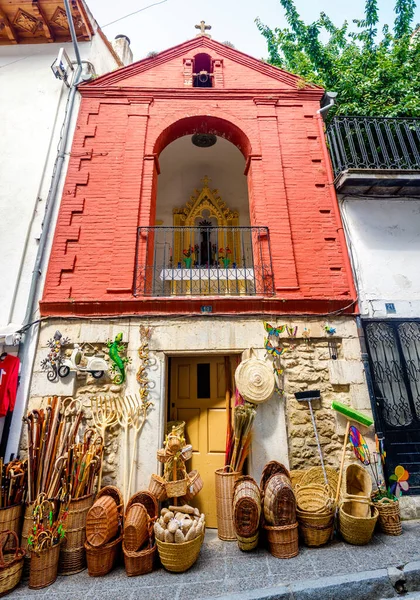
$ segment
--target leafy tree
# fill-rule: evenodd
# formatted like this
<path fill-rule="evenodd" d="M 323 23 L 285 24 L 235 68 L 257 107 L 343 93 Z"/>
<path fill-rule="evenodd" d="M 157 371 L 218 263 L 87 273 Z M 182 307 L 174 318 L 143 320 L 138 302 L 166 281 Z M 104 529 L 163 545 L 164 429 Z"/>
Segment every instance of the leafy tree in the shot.
<path fill-rule="evenodd" d="M 377 24 L 379 20 L 377 0 L 365 0 L 364 19 L 354 19 L 356 30 L 351 32 L 347 20 L 339 27 L 322 11 L 318 20 L 308 25 L 304 23 L 295 7 L 294 0 L 280 0 L 289 27 L 285 29 L 271 29 L 256 18 L 256 25 L 267 41 L 270 63 L 300 76 L 308 84 L 318 84 L 327 90 L 338 92 L 337 104 L 329 113 L 330 117 L 334 114 L 377 116 L 420 116 L 420 27 L 412 25 L 416 5 L 414 0 L 395 0 L 395 18 L 393 30 L 386 24 L 382 30 L 382 36 L 378 36 Z"/>

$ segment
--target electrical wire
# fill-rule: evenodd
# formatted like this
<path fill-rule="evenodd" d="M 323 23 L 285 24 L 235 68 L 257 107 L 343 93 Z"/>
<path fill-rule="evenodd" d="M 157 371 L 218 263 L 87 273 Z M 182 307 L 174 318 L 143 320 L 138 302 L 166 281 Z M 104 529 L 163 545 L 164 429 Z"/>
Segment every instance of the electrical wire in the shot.
<path fill-rule="evenodd" d="M 168 1 L 169 0 L 162 0 L 158 2 L 156 2 L 141 9 L 135 11 L 117 19 L 111 22 L 101 26 L 102 29 L 118 22 L 134 15 L 144 11 L 150 8 L 164 3 Z"/>

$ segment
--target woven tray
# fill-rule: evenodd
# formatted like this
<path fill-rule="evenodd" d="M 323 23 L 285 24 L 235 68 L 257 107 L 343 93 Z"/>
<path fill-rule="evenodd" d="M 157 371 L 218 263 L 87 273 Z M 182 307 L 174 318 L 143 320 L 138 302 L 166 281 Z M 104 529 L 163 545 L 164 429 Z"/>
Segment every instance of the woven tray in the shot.
<path fill-rule="evenodd" d="M 92 507 L 88 510 L 86 521 L 86 538 L 90 545 L 96 547 L 102 546 L 115 537 L 117 533 L 119 525 L 119 514 L 116 503 L 113 497 L 105 495 L 96 500 Z"/>
<path fill-rule="evenodd" d="M 260 484 L 260 488 L 263 493 L 265 488 L 268 481 L 272 475 L 277 474 L 282 474 L 286 476 L 290 481 L 290 474 L 287 468 L 282 464 L 276 461 L 269 461 L 263 469 Z"/>

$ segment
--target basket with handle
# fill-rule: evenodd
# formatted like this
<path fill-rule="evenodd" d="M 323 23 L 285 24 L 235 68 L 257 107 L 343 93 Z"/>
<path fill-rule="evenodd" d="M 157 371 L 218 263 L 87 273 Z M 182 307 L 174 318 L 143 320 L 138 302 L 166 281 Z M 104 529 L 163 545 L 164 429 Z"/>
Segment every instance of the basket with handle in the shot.
<path fill-rule="evenodd" d="M 302 476 L 300 480 L 299 484 L 303 486 L 315 484 L 325 485 L 325 481 L 323 472 L 323 468 L 320 466 L 315 466 L 303 472 Z M 329 486 L 331 490 L 331 495 L 335 498 L 338 483 L 338 479 L 339 475 L 338 470 L 333 468 L 329 466 L 324 466 L 327 477 Z"/>
<path fill-rule="evenodd" d="M 97 494 L 96 499 L 98 499 L 104 496 L 109 496 L 113 498 L 116 504 L 119 515 L 122 516 L 124 511 L 124 503 L 123 496 L 121 492 L 117 486 L 109 485 L 102 488 Z"/>
<path fill-rule="evenodd" d="M 263 504 L 264 514 L 264 518 L 267 524 L 273 526 L 281 526 L 290 525 L 296 522 L 296 499 L 288 477 L 282 473 L 278 472 L 270 477 L 265 486 Z"/>
<path fill-rule="evenodd" d="M 189 480 L 185 476 L 185 478 L 173 481 L 166 481 L 165 486 L 167 498 L 175 498 L 184 496 L 187 492 Z"/>
<path fill-rule="evenodd" d="M 307 472 L 307 470 L 306 470 L 292 469 L 294 470 L 290 470 L 290 479 L 293 490 L 297 484 L 300 484 L 302 479 Z"/>
<path fill-rule="evenodd" d="M 177 544 L 175 543 L 169 543 L 156 539 L 156 542 L 161 563 L 164 568 L 171 572 L 180 573 L 189 569 L 196 561 L 199 555 L 202 544 L 205 535 L 201 535 L 193 540 L 186 542 Z"/>
<path fill-rule="evenodd" d="M 156 474 L 152 474 L 150 480 L 149 486 L 148 488 L 149 492 L 155 496 L 157 500 L 161 502 L 167 499 L 166 484 L 166 480 L 162 477 Z"/>
<path fill-rule="evenodd" d="M 310 513 L 297 509 L 296 513 L 299 526 L 300 533 L 306 546 L 313 547 L 318 547 L 324 545 L 331 540 L 334 526 L 335 514 L 335 510 L 332 510 L 328 513 Z"/>
<path fill-rule="evenodd" d="M 147 491 L 138 491 L 128 500 L 126 508 L 126 513 L 132 504 L 136 503 L 141 504 L 145 507 L 150 518 L 153 519 L 158 516 L 158 505 L 156 497 L 151 493 Z"/>
<path fill-rule="evenodd" d="M 89 576 L 93 577 L 106 575 L 114 568 L 120 555 L 123 536 L 121 532 L 115 539 L 99 547 L 91 546 L 88 541 L 85 542 L 85 546 Z"/>
<path fill-rule="evenodd" d="M 124 527 L 124 544 L 127 550 L 131 552 L 139 551 L 138 550 L 148 538 L 148 528 L 149 516 L 145 507 L 139 503 L 135 503 L 130 505 L 129 509 L 126 512 Z"/>
<path fill-rule="evenodd" d="M 125 546 L 125 542 L 123 540 L 123 547 L 124 563 L 127 576 L 137 576 L 146 574 L 152 572 L 156 563 L 157 551 L 157 546 L 155 542 L 150 548 L 148 542 L 144 548 L 134 552 L 128 551 Z"/>
<path fill-rule="evenodd" d="M 66 534 L 61 544 L 58 569 L 60 574 L 67 575 L 78 573 L 86 568 L 86 558 L 84 546 L 86 538 L 86 524 L 87 514 L 94 501 L 94 493 L 71 501 L 70 500 L 66 522 Z"/>
<path fill-rule="evenodd" d="M 188 475 L 188 481 L 187 491 L 184 497 L 185 502 L 188 503 L 200 492 L 203 487 L 203 481 L 200 474 L 197 470 L 192 470 Z"/>
<path fill-rule="evenodd" d="M 86 521 L 86 538 L 91 546 L 98 547 L 106 543 L 110 540 L 115 537 L 119 526 L 119 514 L 117 506 L 113 497 L 105 495 L 96 500 L 93 505 L 88 511 Z"/>
<path fill-rule="evenodd" d="M 60 543 L 53 546 L 45 548 L 38 552 L 31 551 L 30 569 L 29 578 L 29 588 L 34 589 L 40 589 L 48 586 L 55 582 L 57 578 L 60 547 Z"/>
<path fill-rule="evenodd" d="M 235 483 L 242 473 L 234 471 L 228 472 L 226 467 L 215 471 L 216 508 L 217 514 L 218 537 L 223 540 L 227 541 L 232 540 L 236 540 L 236 537 L 233 520 L 233 495 Z"/>
<path fill-rule="evenodd" d="M 12 591 L 19 584 L 22 574 L 25 554 L 25 550 L 19 546 L 18 536 L 14 530 L 4 530 L 0 535 L 0 597 Z"/>
<path fill-rule="evenodd" d="M 21 534 L 22 524 L 23 504 L 22 503 L 7 507 L 0 508 L 0 531 L 15 531 L 19 538 Z M 14 547 L 14 541 L 11 535 L 6 543 L 6 550 Z"/>
<path fill-rule="evenodd" d="M 273 526 L 265 525 L 264 527 L 270 552 L 274 557 L 286 559 L 295 557 L 299 553 L 298 530 L 298 523 L 281 526 Z"/>
<path fill-rule="evenodd" d="M 374 502 L 375 507 L 378 509 L 379 515 L 378 520 L 381 530 L 388 535 L 397 536 L 402 534 L 402 527 L 400 515 L 399 499 L 394 500 L 386 497 Z"/>
<path fill-rule="evenodd" d="M 259 487 L 253 478 L 248 476 L 242 476 L 237 479 L 234 485 L 233 504 L 233 517 L 234 529 L 240 550 L 251 550 L 257 546 L 261 513 L 261 497 Z"/>
<path fill-rule="evenodd" d="M 372 480 L 367 470 L 359 464 L 355 463 L 347 466 L 341 489 L 343 500 L 356 500 L 360 499 L 365 501 L 352 505 L 352 512 L 356 511 L 354 516 L 365 517 L 369 517 L 369 503 L 371 499 L 372 489 Z"/>
<path fill-rule="evenodd" d="M 311 513 L 330 513 L 334 503 L 329 486 L 318 484 L 312 484 L 304 486 L 297 484 L 295 487 L 296 507 L 301 511 L 305 511 Z"/>
<path fill-rule="evenodd" d="M 355 501 L 356 500 L 345 501 L 341 503 L 339 511 L 339 526 L 340 532 L 344 540 L 349 543 L 355 545 L 365 545 L 371 540 L 379 514 L 378 509 L 372 504 L 363 500 Z M 369 515 L 366 517 L 355 516 L 352 512 L 357 512 L 352 505 L 356 502 L 360 502 L 369 505 Z"/>

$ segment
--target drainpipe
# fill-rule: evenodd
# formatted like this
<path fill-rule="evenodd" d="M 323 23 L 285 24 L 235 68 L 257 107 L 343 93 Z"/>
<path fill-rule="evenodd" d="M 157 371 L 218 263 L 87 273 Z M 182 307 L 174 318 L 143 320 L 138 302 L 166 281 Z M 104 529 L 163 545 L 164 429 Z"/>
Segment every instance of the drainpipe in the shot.
<path fill-rule="evenodd" d="M 74 79 L 69 94 L 67 112 L 63 125 L 62 137 L 53 172 L 50 189 L 47 197 L 45 213 L 42 225 L 42 231 L 37 252 L 28 298 L 26 311 L 22 328 L 26 327 L 31 322 L 38 295 L 38 289 L 42 271 L 46 248 L 49 237 L 51 224 L 57 201 L 57 194 L 61 178 L 74 108 L 77 88 L 83 68 L 73 21 L 68 0 L 64 0 L 65 8 L 77 63 Z M 18 392 L 18 399 L 20 399 L 21 405 L 26 407 L 27 399 L 29 395 L 29 388 L 35 356 L 35 352 L 31 352 L 30 340 L 35 346 L 38 336 L 38 325 L 36 325 L 31 333 L 26 332 L 20 345 L 18 355 L 21 361 L 21 377 L 23 381 L 27 380 L 28 384 L 25 391 L 22 386 Z M 11 453 L 16 453 L 18 448 L 9 444 L 9 435 L 12 419 L 12 413 L 8 413 L 5 423 L 0 448 L 0 455 L 8 459 Z M 16 430 L 21 427 L 19 418 L 19 423 L 13 423 Z"/>

